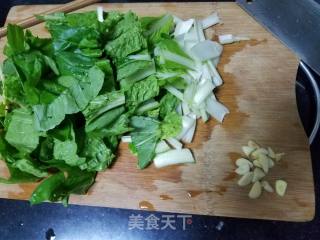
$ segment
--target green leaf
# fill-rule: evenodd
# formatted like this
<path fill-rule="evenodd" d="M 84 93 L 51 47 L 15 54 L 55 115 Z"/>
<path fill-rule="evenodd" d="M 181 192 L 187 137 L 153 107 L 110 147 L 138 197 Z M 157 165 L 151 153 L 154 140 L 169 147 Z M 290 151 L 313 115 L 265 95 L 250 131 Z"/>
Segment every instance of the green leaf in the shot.
<path fill-rule="evenodd" d="M 151 118 L 145 117 L 137 117 L 135 116 L 131 118 L 131 125 L 135 130 L 131 132 L 132 142 L 137 151 L 138 157 L 138 168 L 142 169 L 148 166 L 151 162 L 155 155 L 155 147 L 161 136 L 160 123 L 156 120 Z"/>
<path fill-rule="evenodd" d="M 15 109 L 11 117 L 5 137 L 6 141 L 17 149 L 22 152 L 29 153 L 33 151 L 39 144 L 39 140 L 40 132 L 36 130 L 35 125 L 34 119 L 30 111 L 26 109 Z"/>
<path fill-rule="evenodd" d="M 49 174 L 45 171 L 41 169 L 33 162 L 27 159 L 20 159 L 16 161 L 12 164 L 12 167 L 17 168 L 22 172 L 24 172 L 32 175 L 39 178 L 47 177 L 48 175 Z"/>
<path fill-rule="evenodd" d="M 165 116 L 165 117 L 162 123 L 161 122 L 162 139 L 166 139 L 172 137 L 176 137 L 182 130 L 182 120 L 181 116 L 174 111 L 169 113 Z"/>
<path fill-rule="evenodd" d="M 63 121 L 66 114 L 71 114 L 76 113 L 84 109 L 90 101 L 96 97 L 101 89 L 103 84 L 104 78 L 104 74 L 98 67 L 94 67 L 89 70 L 88 77 L 82 81 L 78 81 L 78 82 L 67 89 L 52 102 L 50 104 L 34 105 L 33 108 L 36 127 L 38 130 L 45 131 L 53 128 Z"/>
<path fill-rule="evenodd" d="M 162 98 L 160 101 L 160 118 L 163 119 L 170 113 L 175 111 L 180 102 L 180 100 L 170 93 L 166 93 Z"/>
<path fill-rule="evenodd" d="M 111 165 L 112 161 L 113 160 L 115 156 L 110 149 L 106 146 L 104 142 L 101 138 L 88 135 L 86 139 L 85 146 L 82 155 L 83 156 L 87 159 L 85 163 L 80 166 L 80 167 L 83 171 L 85 169 L 89 171 L 102 171 L 104 170 Z"/>
<path fill-rule="evenodd" d="M 147 27 L 146 26 L 146 30 L 144 33 L 148 38 L 149 43 L 154 44 L 155 44 L 161 41 L 162 40 L 162 36 L 163 34 L 168 35 L 173 31 L 174 27 L 174 23 L 172 15 L 168 14 L 165 15 L 159 18 L 154 19 L 154 21 L 150 21 Z"/>
<path fill-rule="evenodd" d="M 143 80 L 132 85 L 132 87 L 128 88 L 125 93 L 126 95 L 126 105 L 129 106 L 135 106 L 156 96 L 159 94 L 159 88 L 158 84 L 157 79 L 155 76 L 151 76 Z"/>
<path fill-rule="evenodd" d="M 7 45 L 6 45 L 4 53 L 9 57 L 14 55 L 19 54 L 28 50 L 29 48 L 30 47 L 26 44 L 23 30 L 20 26 L 12 24 L 8 24 L 7 29 Z"/>

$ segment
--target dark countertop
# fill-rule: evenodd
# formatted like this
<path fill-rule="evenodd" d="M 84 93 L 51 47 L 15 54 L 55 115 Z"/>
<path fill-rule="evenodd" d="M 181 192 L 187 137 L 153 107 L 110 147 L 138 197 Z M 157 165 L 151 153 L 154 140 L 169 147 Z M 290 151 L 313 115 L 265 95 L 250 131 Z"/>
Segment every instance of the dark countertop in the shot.
<path fill-rule="evenodd" d="M 175 231 L 169 228 L 162 230 L 147 230 L 145 225 L 144 230 L 137 229 L 137 228 L 130 230 L 130 217 L 141 215 L 144 219 L 151 216 L 157 216 L 160 220 L 165 218 L 168 213 L 140 211 L 95 207 L 91 207 L 70 205 L 67 209 L 60 204 L 51 204 L 47 203 L 31 207 L 27 201 L 20 201 L 0 199 L 0 240 L 35 240 L 50 239 L 50 234 L 55 233 L 57 240 L 84 240 L 91 239 L 95 240 L 106 239 L 125 239 L 129 240 L 134 239 L 198 239 L 255 239 L 279 239 L 284 240 L 288 239 L 292 240 L 299 239 L 320 239 L 320 213 L 319 204 L 316 204 L 316 214 L 313 221 L 305 223 L 296 223 L 272 221 L 238 219 L 230 218 L 192 215 L 192 221 L 188 220 L 186 226 L 184 231 L 182 221 L 177 214 L 172 213 L 173 219 L 177 221 L 172 224 L 176 227 Z M 61 0 L 52 0 L 48 1 L 42 0 L 23 1 L 19 0 L 7 1 L 9 0 L 2 0 L 0 3 L 0 25 L 2 25 L 6 15 L 11 6 L 22 4 L 61 3 L 68 2 Z M 316 202 L 319 203 L 319 194 L 320 164 L 319 160 L 320 152 L 320 133 L 314 144 L 311 148 L 315 180 L 316 198 Z M 303 95 L 297 105 L 308 104 Z M 304 117 L 306 111 L 302 111 Z"/>

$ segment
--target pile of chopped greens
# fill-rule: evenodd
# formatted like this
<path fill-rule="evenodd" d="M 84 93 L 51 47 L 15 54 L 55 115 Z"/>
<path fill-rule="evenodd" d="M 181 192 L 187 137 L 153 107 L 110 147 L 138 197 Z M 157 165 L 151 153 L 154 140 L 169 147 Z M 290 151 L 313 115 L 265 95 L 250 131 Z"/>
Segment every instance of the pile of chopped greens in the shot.
<path fill-rule="evenodd" d="M 70 194 L 84 194 L 94 182 L 97 172 L 103 171 L 112 165 L 115 160 L 118 145 L 121 140 L 130 142 L 129 147 L 133 154 L 137 155 L 139 168 L 144 169 L 156 158 L 158 162 L 154 164 L 159 167 L 176 163 L 195 162 L 189 149 L 183 149 L 180 140 L 192 142 L 197 117 L 207 120 L 209 114 L 221 121 L 228 110 L 216 100 L 212 92 L 215 87 L 221 85 L 222 81 L 215 68 L 222 49 L 221 45 L 204 39 L 203 30 L 200 22 L 193 19 L 184 21 L 168 14 L 160 17 L 139 17 L 132 12 L 122 13 L 114 11 L 105 12 L 97 11 L 67 14 L 59 13 L 42 17 L 52 38 L 40 38 L 16 25 L 8 25 L 7 43 L 4 52 L 7 57 L 2 66 L 2 89 L 3 101 L 0 106 L 1 133 L 0 140 L 0 153 L 10 172 L 10 178 L 0 178 L 1 183 L 41 182 L 30 197 L 31 204 L 36 204 L 46 201 L 61 201 L 66 205 Z M 176 162 L 169 162 L 167 157 L 178 158 Z M 204 22 L 210 27 L 210 18 Z M 203 47 L 209 48 L 209 52 L 203 51 Z"/>

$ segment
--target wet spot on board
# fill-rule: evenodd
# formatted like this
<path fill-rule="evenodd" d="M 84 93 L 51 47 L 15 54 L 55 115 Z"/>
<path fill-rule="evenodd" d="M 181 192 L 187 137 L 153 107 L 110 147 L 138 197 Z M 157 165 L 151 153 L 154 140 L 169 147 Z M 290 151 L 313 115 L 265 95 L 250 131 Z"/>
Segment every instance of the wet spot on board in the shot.
<path fill-rule="evenodd" d="M 294 198 L 294 200 L 299 207 L 306 207 L 309 205 L 307 203 L 300 200 L 296 198 L 295 200 Z"/>
<path fill-rule="evenodd" d="M 155 209 L 154 207 L 150 202 L 146 201 L 143 201 L 139 202 L 139 207 L 140 209 L 145 210 L 154 211 Z"/>
<path fill-rule="evenodd" d="M 214 189 L 216 190 L 212 191 L 220 195 L 221 196 L 223 196 L 227 191 L 227 187 L 226 186 L 218 185 L 214 187 L 216 188 Z"/>
<path fill-rule="evenodd" d="M 236 152 L 229 152 L 228 154 L 229 158 L 231 161 L 234 166 L 236 161 L 236 160 L 242 157 L 242 155 L 240 153 Z"/>
<path fill-rule="evenodd" d="M 173 200 L 173 198 L 168 195 L 164 194 L 161 194 L 160 197 L 161 200 Z"/>
<path fill-rule="evenodd" d="M 223 181 L 230 181 L 234 180 L 237 176 L 237 174 L 233 171 L 229 173 L 228 172 L 228 176 L 227 174 L 223 179 Z"/>

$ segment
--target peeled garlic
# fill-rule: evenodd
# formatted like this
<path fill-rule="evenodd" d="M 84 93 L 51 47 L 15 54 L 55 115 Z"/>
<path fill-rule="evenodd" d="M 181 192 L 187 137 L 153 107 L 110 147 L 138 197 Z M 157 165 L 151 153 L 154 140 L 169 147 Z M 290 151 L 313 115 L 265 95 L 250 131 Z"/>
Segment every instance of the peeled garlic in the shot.
<path fill-rule="evenodd" d="M 275 159 L 277 162 L 280 161 L 285 154 L 283 153 L 278 153 L 276 154 L 275 155 Z"/>
<path fill-rule="evenodd" d="M 275 184 L 276 192 L 279 196 L 283 197 L 285 195 L 287 187 L 287 182 L 286 182 L 283 180 L 276 180 Z"/>
<path fill-rule="evenodd" d="M 258 148 L 258 149 L 253 152 L 252 152 L 251 156 L 253 156 L 251 157 L 255 159 L 259 158 L 259 156 L 263 154 L 264 155 L 268 155 L 268 151 L 266 149 L 262 148 Z"/>
<path fill-rule="evenodd" d="M 268 156 L 272 158 L 273 159 L 277 158 L 276 157 L 275 153 L 271 147 L 268 147 L 267 151 L 268 149 Z"/>
<path fill-rule="evenodd" d="M 250 157 L 251 153 L 255 151 L 257 149 L 249 146 L 244 146 L 243 145 L 242 150 L 247 157 Z"/>
<path fill-rule="evenodd" d="M 261 165 L 263 170 L 264 170 L 265 173 L 268 173 L 269 167 L 269 159 L 266 155 L 262 154 L 260 154 L 258 160 L 259 161 Z"/>
<path fill-rule="evenodd" d="M 244 165 L 242 165 L 235 170 L 235 172 L 239 175 L 243 175 L 249 172 L 250 170 L 250 168 L 248 164 Z"/>
<path fill-rule="evenodd" d="M 255 168 L 253 172 L 253 176 L 252 181 L 254 183 L 260 180 L 267 175 L 259 168 Z"/>
<path fill-rule="evenodd" d="M 269 158 L 269 168 L 275 167 L 274 166 L 275 164 L 273 160 Z"/>
<path fill-rule="evenodd" d="M 257 148 L 255 149 L 260 148 L 260 145 L 255 142 L 256 141 L 250 140 L 248 142 L 248 146 L 252 148 Z"/>
<path fill-rule="evenodd" d="M 253 165 L 257 167 L 262 168 L 262 167 L 261 163 L 257 160 L 254 160 L 253 163 Z"/>
<path fill-rule="evenodd" d="M 248 195 L 250 197 L 248 198 L 255 199 L 257 198 L 261 195 L 262 191 L 262 187 L 260 182 L 258 181 L 254 183 Z"/>
<path fill-rule="evenodd" d="M 239 168 L 241 165 L 247 165 L 245 164 L 249 165 L 250 168 L 253 167 L 252 161 L 251 163 L 249 160 L 248 160 L 244 158 L 239 158 L 241 159 L 236 160 L 236 164 Z"/>
<path fill-rule="evenodd" d="M 251 183 L 253 176 L 253 172 L 248 172 L 239 179 L 238 184 L 240 186 L 245 186 Z"/>
<path fill-rule="evenodd" d="M 263 189 L 267 191 L 268 192 L 274 192 L 273 188 L 272 187 L 269 183 L 270 182 L 264 181 L 263 180 L 261 184 L 263 188 Z"/>

